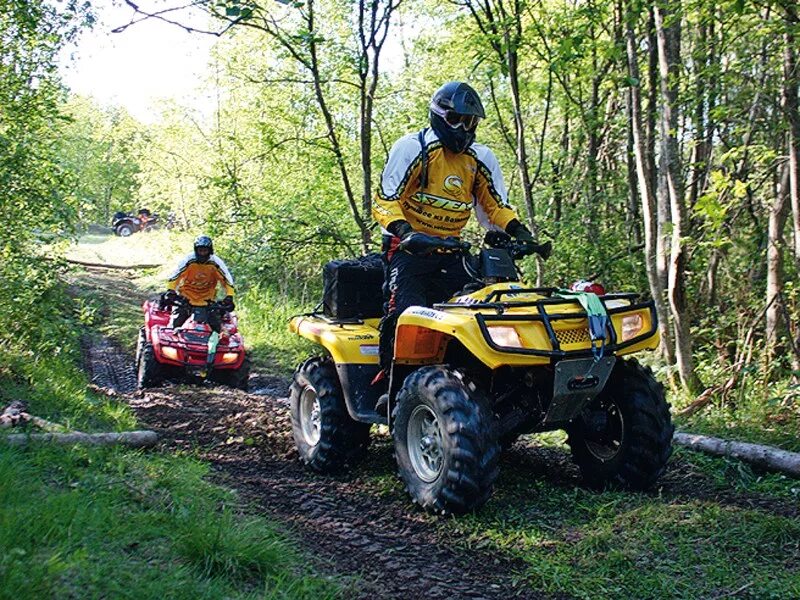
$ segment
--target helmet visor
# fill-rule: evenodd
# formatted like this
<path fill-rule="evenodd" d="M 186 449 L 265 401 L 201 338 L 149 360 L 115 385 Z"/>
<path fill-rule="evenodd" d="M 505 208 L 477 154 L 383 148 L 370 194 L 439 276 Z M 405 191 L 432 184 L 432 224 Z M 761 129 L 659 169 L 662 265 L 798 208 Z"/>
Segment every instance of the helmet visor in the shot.
<path fill-rule="evenodd" d="M 462 114 L 456 112 L 452 110 L 444 109 L 432 103 L 430 109 L 433 112 L 444 119 L 448 126 L 454 129 L 461 128 L 467 131 L 471 131 L 475 129 L 482 118 L 476 115 Z"/>

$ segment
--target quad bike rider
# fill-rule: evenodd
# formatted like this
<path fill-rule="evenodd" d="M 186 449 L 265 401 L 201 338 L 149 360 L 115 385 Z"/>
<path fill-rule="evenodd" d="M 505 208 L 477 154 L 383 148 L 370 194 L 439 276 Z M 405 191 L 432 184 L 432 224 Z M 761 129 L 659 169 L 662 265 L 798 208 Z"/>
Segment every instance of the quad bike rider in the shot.
<path fill-rule="evenodd" d="M 610 294 L 528 287 L 520 283 L 515 261 L 534 252 L 547 258 L 551 245 L 537 245 L 506 202 L 505 190 L 496 159 L 489 149 L 473 143 L 476 125 L 484 113 L 477 94 L 466 84 L 451 82 L 435 93 L 430 106 L 431 129 L 400 139 L 391 150 L 373 212 L 388 234 L 384 239 L 389 296 L 387 312 L 379 322 L 377 314 L 310 314 L 293 318 L 291 330 L 324 346 L 331 357 L 310 359 L 298 367 L 290 391 L 293 432 L 301 459 L 315 470 L 330 473 L 360 458 L 368 445 L 370 423 L 389 424 L 400 476 L 415 503 L 437 513 L 461 513 L 480 507 L 491 495 L 501 449 L 525 433 L 565 428 L 574 459 L 587 483 L 642 489 L 652 485 L 663 472 L 671 452 L 672 426 L 663 388 L 638 362 L 619 357 L 659 345 L 654 303 L 638 301 L 638 294 Z M 480 222 L 492 226 L 478 255 L 470 256 L 469 246 L 458 237 L 474 206 Z M 347 290 L 326 284 L 326 293 L 347 296 Z"/>
<path fill-rule="evenodd" d="M 246 390 L 250 364 L 238 329 L 233 298 L 235 292 L 233 279 L 223 260 L 214 254 L 212 240 L 207 236 L 199 236 L 194 243 L 194 251 L 185 257 L 168 280 L 168 288 L 157 301 L 145 301 L 144 306 L 146 324 L 140 333 L 137 361 L 140 388 L 156 384 L 169 373 L 181 374 L 186 371 Z M 226 296 L 222 301 L 215 302 L 218 285 L 225 289 Z"/>

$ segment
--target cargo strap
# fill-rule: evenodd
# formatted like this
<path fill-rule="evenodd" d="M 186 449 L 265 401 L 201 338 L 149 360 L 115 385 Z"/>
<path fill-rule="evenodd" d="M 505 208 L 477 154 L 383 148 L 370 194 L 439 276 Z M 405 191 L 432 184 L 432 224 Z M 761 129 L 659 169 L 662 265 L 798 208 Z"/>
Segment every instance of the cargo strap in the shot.
<path fill-rule="evenodd" d="M 610 322 L 605 306 L 596 294 L 589 292 L 581 292 L 566 290 L 560 290 L 553 295 L 567 299 L 573 299 L 579 302 L 587 314 L 588 319 L 592 353 L 596 362 L 602 359 L 604 353 L 608 326 Z"/>

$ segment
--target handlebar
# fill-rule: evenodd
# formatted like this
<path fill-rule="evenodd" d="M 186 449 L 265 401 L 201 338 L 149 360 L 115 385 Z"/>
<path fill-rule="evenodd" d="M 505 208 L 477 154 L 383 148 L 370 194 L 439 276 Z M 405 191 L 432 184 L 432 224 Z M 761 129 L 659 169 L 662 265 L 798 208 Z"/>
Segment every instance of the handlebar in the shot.
<path fill-rule="evenodd" d="M 455 237 L 447 237 L 443 238 L 419 232 L 415 232 L 408 236 L 399 244 L 398 249 L 412 254 L 427 255 L 438 251 L 449 252 L 469 252 L 471 244 Z M 490 247 L 506 249 L 514 260 L 536 253 L 546 260 L 552 254 L 552 245 L 550 241 L 540 244 L 530 241 L 514 241 L 507 233 L 496 231 L 487 232 L 483 242 Z"/>
<path fill-rule="evenodd" d="M 552 244 L 549 240 L 542 245 L 532 241 L 524 241 L 512 240 L 511 236 L 504 232 L 500 231 L 488 231 L 484 238 L 484 243 L 489 246 L 494 248 L 505 249 L 515 260 L 527 256 L 534 254 L 539 254 L 544 260 L 548 259 L 552 252 Z"/>

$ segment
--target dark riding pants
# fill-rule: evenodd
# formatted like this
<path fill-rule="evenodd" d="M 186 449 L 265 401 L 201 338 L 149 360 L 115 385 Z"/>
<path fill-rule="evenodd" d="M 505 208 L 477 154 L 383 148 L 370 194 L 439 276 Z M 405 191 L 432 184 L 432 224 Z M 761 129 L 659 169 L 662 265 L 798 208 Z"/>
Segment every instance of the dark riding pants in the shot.
<path fill-rule="evenodd" d="M 384 235 L 384 259 L 386 267 L 384 294 L 386 301 L 384 305 L 384 316 L 380 324 L 380 356 L 382 369 L 388 372 L 391 365 L 396 326 L 399 315 L 410 306 L 431 306 L 435 303 L 445 302 L 472 280 L 464 268 L 462 255 L 457 253 L 436 253 L 428 255 L 415 255 L 396 250 L 398 238 Z"/>

